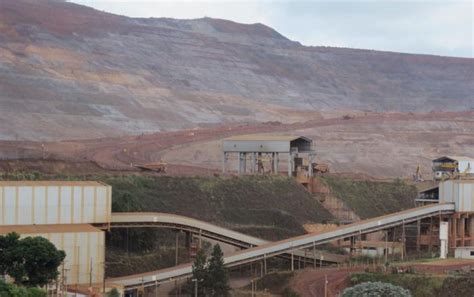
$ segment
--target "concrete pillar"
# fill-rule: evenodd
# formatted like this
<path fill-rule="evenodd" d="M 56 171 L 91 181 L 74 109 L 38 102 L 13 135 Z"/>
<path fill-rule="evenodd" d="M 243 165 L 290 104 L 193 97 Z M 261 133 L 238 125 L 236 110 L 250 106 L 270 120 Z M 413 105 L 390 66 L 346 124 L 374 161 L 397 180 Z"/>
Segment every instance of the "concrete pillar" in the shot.
<path fill-rule="evenodd" d="M 246 172 L 247 155 L 247 154 L 248 153 L 242 153 L 242 162 L 241 160 L 242 168 L 242 173 L 245 174 Z"/>
<path fill-rule="evenodd" d="M 309 154 L 308 165 L 308 173 L 309 177 L 312 177 L 313 175 L 313 169 L 312 165 L 314 158 L 314 154 Z"/>
<path fill-rule="evenodd" d="M 238 169 L 238 173 L 239 175 L 242 174 L 242 157 L 243 153 L 241 152 L 239 152 L 238 155 L 238 165 L 237 163 Z"/>
<path fill-rule="evenodd" d="M 417 234 L 416 243 L 416 247 L 418 254 L 420 251 L 420 243 L 421 227 L 421 220 L 417 220 Z"/>
<path fill-rule="evenodd" d="M 226 167 L 227 157 L 227 152 L 224 151 L 223 153 L 222 166 L 222 171 L 225 175 L 226 171 Z"/>
<path fill-rule="evenodd" d="M 279 172 L 279 153 L 277 153 L 279 152 L 275 153 L 275 158 L 274 163 L 275 169 L 274 167 L 274 171 L 277 175 Z"/>
<path fill-rule="evenodd" d="M 447 222 L 440 221 L 440 229 L 439 233 L 440 243 L 440 257 L 441 259 L 445 259 L 447 257 L 448 249 L 448 237 L 449 223 Z"/>
<path fill-rule="evenodd" d="M 258 173 L 262 173 L 263 175 L 264 171 L 263 166 L 262 153 L 258 152 L 260 153 L 257 153 L 257 171 Z"/>
<path fill-rule="evenodd" d="M 291 152 L 288 155 L 288 176 L 290 176 L 291 178 L 292 174 L 292 170 L 293 156 Z"/>
<path fill-rule="evenodd" d="M 256 154 L 258 153 L 254 152 L 252 154 L 251 167 L 251 171 L 252 173 L 256 173 L 257 171 L 257 163 L 256 158 L 257 160 Z"/>
<path fill-rule="evenodd" d="M 275 172 L 275 154 L 273 151 L 271 154 L 271 173 L 274 174 Z"/>

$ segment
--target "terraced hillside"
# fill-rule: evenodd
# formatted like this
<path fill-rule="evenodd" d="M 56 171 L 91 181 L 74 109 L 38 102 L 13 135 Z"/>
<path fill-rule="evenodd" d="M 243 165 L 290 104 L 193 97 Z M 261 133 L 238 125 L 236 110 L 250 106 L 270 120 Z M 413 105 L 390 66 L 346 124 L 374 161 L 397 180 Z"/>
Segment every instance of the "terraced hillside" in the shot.
<path fill-rule="evenodd" d="M 215 123 L 270 121 L 294 122 L 324 117 L 336 111 L 399 111 L 403 112 L 464 111 L 474 107 L 473 92 L 474 63 L 472 59 L 455 58 L 324 47 L 307 47 L 290 40 L 263 24 L 244 25 L 224 20 L 206 18 L 193 20 L 157 19 L 136 19 L 106 13 L 68 2 L 51 0 L 0 0 L 0 121 L 9 125 L 0 125 L 0 139 L 21 139 L 48 140 L 102 137 L 180 129 Z"/>

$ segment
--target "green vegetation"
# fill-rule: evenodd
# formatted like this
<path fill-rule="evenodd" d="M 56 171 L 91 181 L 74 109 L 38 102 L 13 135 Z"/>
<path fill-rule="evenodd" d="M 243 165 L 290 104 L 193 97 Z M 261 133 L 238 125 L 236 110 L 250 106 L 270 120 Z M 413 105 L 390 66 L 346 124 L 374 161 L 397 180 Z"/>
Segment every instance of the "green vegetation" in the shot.
<path fill-rule="evenodd" d="M 113 186 L 114 203 L 113 207 L 114 211 L 157 211 L 174 213 L 197 218 L 258 236 L 264 237 L 269 240 L 274 240 L 302 234 L 305 232 L 301 225 L 307 222 L 321 222 L 334 219 L 306 190 L 292 179 L 275 176 L 245 176 L 236 178 L 172 177 L 148 177 L 127 175 L 123 176 L 108 177 L 104 181 Z M 271 230 L 276 232 L 268 232 L 267 228 Z"/>
<path fill-rule="evenodd" d="M 192 279 L 187 286 L 187 290 L 189 291 L 194 293 L 197 287 L 198 296 L 224 297 L 229 295 L 230 288 L 228 284 L 228 273 L 223 261 L 223 254 L 218 243 L 213 248 L 212 254 L 207 261 L 204 251 L 200 250 L 197 255 L 192 268 Z"/>
<path fill-rule="evenodd" d="M 447 277 L 444 281 L 441 288 L 439 288 L 437 293 L 436 297 L 449 296 L 474 296 L 474 277 L 472 274 L 464 276 L 452 277 Z"/>
<path fill-rule="evenodd" d="M 114 288 L 106 295 L 109 297 L 120 297 L 120 292 L 115 288 Z"/>
<path fill-rule="evenodd" d="M 345 289 L 340 297 L 359 297 L 363 296 L 372 297 L 411 297 L 410 291 L 406 290 L 401 287 L 393 285 L 388 283 L 378 282 L 366 282 L 359 284 L 349 288 Z"/>
<path fill-rule="evenodd" d="M 414 200 L 417 194 L 416 187 L 408 185 L 401 180 L 397 180 L 393 182 L 359 181 L 349 180 L 351 179 L 336 178 L 327 176 L 319 178 L 330 187 L 332 193 L 347 204 L 357 215 L 364 219 L 398 211 L 409 208 L 414 207 Z"/>
<path fill-rule="evenodd" d="M 223 253 L 220 248 L 219 244 L 215 244 L 212 253 L 207 265 L 207 277 L 204 279 L 205 291 L 209 293 L 207 295 L 214 297 L 224 297 L 229 295 L 230 288 L 228 284 L 228 274 L 227 270 L 224 265 L 223 257 Z"/>
<path fill-rule="evenodd" d="M 58 268 L 66 256 L 63 251 L 57 250 L 55 246 L 45 238 L 39 237 L 28 237 L 20 239 L 18 234 L 14 233 L 10 233 L 4 236 L 0 236 L 0 275 L 5 274 L 9 275 L 14 279 L 16 284 L 32 287 L 37 286 L 43 286 L 56 279 L 58 275 Z"/>
<path fill-rule="evenodd" d="M 390 283 L 394 285 L 402 287 L 409 290 L 415 297 L 432 297 L 443 284 L 443 278 L 437 277 L 430 277 L 422 275 L 413 274 L 407 273 L 398 274 L 394 273 L 390 274 L 376 273 L 358 273 L 352 275 L 351 280 L 352 285 L 369 282 L 377 282 Z"/>
<path fill-rule="evenodd" d="M 457 296 L 474 296 L 474 278 L 472 274 L 468 274 L 451 276 L 445 276 L 435 275 L 429 276 L 410 273 L 404 273 L 400 274 L 394 273 L 390 274 L 376 273 L 356 273 L 351 276 L 351 284 L 354 285 L 367 282 L 379 282 L 390 283 L 404 288 L 410 291 L 414 297 L 434 297 Z"/>
<path fill-rule="evenodd" d="M 0 297 L 45 297 L 47 296 L 46 291 L 36 288 L 28 288 L 17 286 L 13 284 L 8 284 L 6 283 L 2 280 L 0 280 Z"/>
<path fill-rule="evenodd" d="M 180 177 L 136 175 L 132 174 L 124 175 L 44 175 L 37 172 L 18 172 L 0 174 L 0 180 L 43 180 L 47 179 L 76 180 L 99 180 L 111 185 L 113 190 L 113 211 L 117 212 L 134 211 L 153 211 L 179 214 L 196 218 L 270 240 L 284 239 L 293 236 L 304 234 L 303 224 L 308 222 L 317 223 L 325 222 L 334 220 L 333 216 L 300 185 L 294 179 L 280 176 L 246 176 L 229 178 L 221 177 Z"/>

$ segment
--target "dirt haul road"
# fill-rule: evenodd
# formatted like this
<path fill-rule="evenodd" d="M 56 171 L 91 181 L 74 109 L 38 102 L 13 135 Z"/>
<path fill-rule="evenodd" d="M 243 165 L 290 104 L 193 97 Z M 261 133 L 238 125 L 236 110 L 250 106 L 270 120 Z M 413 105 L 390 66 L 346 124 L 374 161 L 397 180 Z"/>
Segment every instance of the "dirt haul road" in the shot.
<path fill-rule="evenodd" d="M 340 172 L 352 171 L 373 176 L 398 176 L 412 172 L 418 163 L 425 164 L 428 171 L 430 157 L 445 153 L 465 155 L 474 142 L 474 111 L 459 112 L 427 113 L 421 114 L 399 113 L 375 113 L 359 114 L 353 117 L 339 117 L 289 124 L 283 124 L 276 122 L 242 125 L 218 125 L 207 128 L 112 138 L 50 142 L 12 141 L 0 141 L 0 159 L 57 160 L 69 162 L 81 162 L 90 161 L 108 170 L 136 170 L 132 165 L 159 161 L 163 158 L 168 164 L 168 171 L 170 175 L 193 174 L 212 174 L 220 171 L 220 154 L 219 141 L 226 137 L 243 134 L 266 133 L 304 134 L 314 138 L 316 149 L 324 161 L 328 160 L 332 168 Z M 382 162 L 375 162 L 375 156 L 388 157 L 392 160 L 397 160 L 391 171 L 380 167 Z M 204 160 L 197 154 L 201 149 Z"/>

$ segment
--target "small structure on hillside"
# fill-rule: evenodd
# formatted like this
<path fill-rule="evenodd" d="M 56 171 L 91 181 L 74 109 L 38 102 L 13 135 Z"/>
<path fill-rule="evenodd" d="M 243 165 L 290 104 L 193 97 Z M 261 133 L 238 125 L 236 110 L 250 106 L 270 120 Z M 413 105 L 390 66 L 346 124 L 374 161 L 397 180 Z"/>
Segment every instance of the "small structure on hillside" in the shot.
<path fill-rule="evenodd" d="M 232 155 L 237 155 L 237 171 L 239 174 L 252 173 L 278 173 L 280 168 L 281 155 L 286 155 L 282 162 L 286 164 L 286 170 L 289 176 L 296 176 L 300 175 L 313 176 L 313 161 L 316 154 L 312 147 L 312 140 L 303 136 L 285 136 L 255 135 L 243 135 L 228 138 L 223 140 L 223 172 L 225 173 L 228 169 L 228 163 Z"/>
<path fill-rule="evenodd" d="M 435 180 L 440 180 L 444 178 L 447 178 L 459 176 L 474 175 L 474 158 L 465 157 L 461 156 L 443 156 L 432 161 L 432 167 L 434 175 Z"/>
<path fill-rule="evenodd" d="M 474 246 L 467 246 L 465 247 L 457 247 L 455 250 L 455 258 L 468 259 L 474 259 Z"/>

